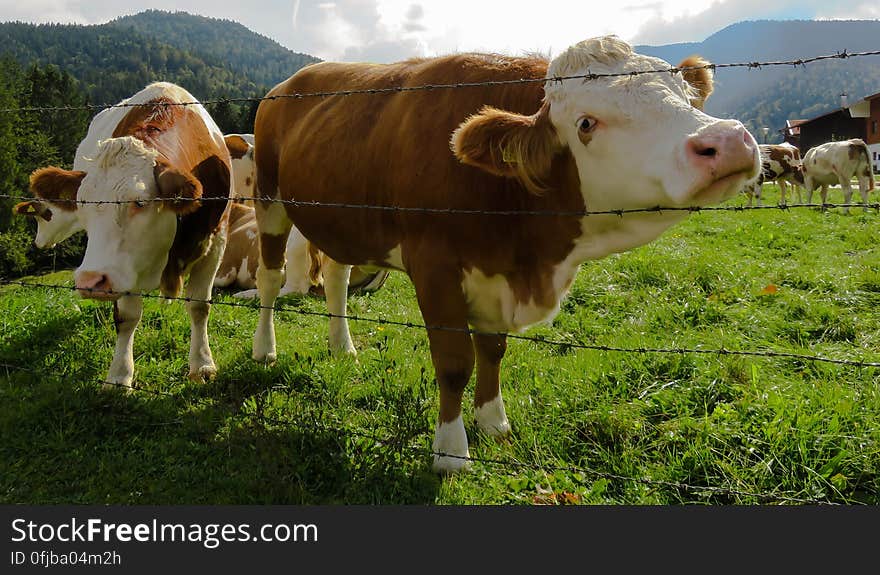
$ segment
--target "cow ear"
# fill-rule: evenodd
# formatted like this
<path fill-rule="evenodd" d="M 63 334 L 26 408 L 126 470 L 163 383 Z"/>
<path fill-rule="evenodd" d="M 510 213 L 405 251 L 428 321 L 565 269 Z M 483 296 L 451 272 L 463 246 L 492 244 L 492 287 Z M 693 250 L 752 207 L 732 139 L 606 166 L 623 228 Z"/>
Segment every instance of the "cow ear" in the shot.
<path fill-rule="evenodd" d="M 180 171 L 164 161 L 158 160 L 154 168 L 154 173 L 158 189 L 158 197 L 166 199 L 164 204 L 182 216 L 196 211 L 202 203 L 197 201 L 202 195 L 202 184 L 191 174 Z"/>
<path fill-rule="evenodd" d="M 714 90 L 714 79 L 712 70 L 706 66 L 710 66 L 710 62 L 697 55 L 693 55 L 683 60 L 678 66 L 680 68 L 693 68 L 682 71 L 683 79 L 694 89 L 696 93 L 691 99 L 691 104 L 697 109 L 702 110 L 706 101 Z"/>
<path fill-rule="evenodd" d="M 224 137 L 227 148 L 229 151 L 232 159 L 240 159 L 246 155 L 251 146 L 244 138 L 239 135 L 228 135 Z"/>
<path fill-rule="evenodd" d="M 33 201 L 26 201 L 17 203 L 13 208 L 13 213 L 20 215 L 35 217 L 39 214 L 39 212 L 36 207 L 38 202 L 31 200 Z"/>
<path fill-rule="evenodd" d="M 455 155 L 462 163 L 476 167 L 495 175 L 519 179 L 529 192 L 538 195 L 546 191 L 541 182 L 549 172 L 555 155 L 562 150 L 562 146 L 549 119 L 549 105 L 545 104 L 535 115 L 527 116 L 503 111 L 488 106 L 466 120 L 456 129 L 451 138 L 451 147 Z"/>
<path fill-rule="evenodd" d="M 13 207 L 13 212 L 16 214 L 34 218 L 39 217 L 46 221 L 51 221 L 52 217 L 52 213 L 50 208 L 42 202 L 37 200 L 29 200 L 31 201 L 20 202 Z"/>
<path fill-rule="evenodd" d="M 79 187 L 86 173 L 82 171 L 70 171 L 51 166 L 35 170 L 30 177 L 30 190 L 33 195 L 54 205 L 64 211 L 75 211 L 77 207 L 76 200 Z"/>

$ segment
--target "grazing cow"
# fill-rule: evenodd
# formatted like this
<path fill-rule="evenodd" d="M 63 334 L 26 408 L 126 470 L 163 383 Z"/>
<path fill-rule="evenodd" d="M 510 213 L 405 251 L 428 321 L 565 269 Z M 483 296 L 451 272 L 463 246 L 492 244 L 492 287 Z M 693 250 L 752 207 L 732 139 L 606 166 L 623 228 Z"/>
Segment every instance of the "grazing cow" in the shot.
<path fill-rule="evenodd" d="M 68 204 L 53 207 L 50 202 L 42 201 L 38 198 L 20 203 L 15 206 L 15 212 L 20 215 L 34 217 L 37 222 L 37 231 L 34 242 L 39 249 L 49 249 L 83 229 L 75 210 L 69 209 L 75 197 L 75 189 L 71 190 L 74 195 L 62 198 Z M 112 116 L 116 115 L 113 108 L 108 108 L 98 113 L 93 119 L 89 126 L 87 134 L 78 146 L 73 159 L 73 171 L 85 171 L 90 156 L 94 153 L 99 138 L 105 137 L 106 128 L 112 121 Z"/>
<path fill-rule="evenodd" d="M 196 99 L 181 87 L 168 83 L 153 83 L 124 102 L 125 106 L 109 108 L 94 117 L 87 136 L 78 149 L 76 160 L 84 169 L 68 171 L 53 167 L 38 169 L 31 176 L 31 193 L 59 210 L 73 212 L 89 237 L 84 258 L 73 278 L 82 297 L 113 301 L 117 342 L 107 381 L 115 385 L 131 386 L 134 370 L 132 348 L 134 332 L 142 315 L 142 296 L 126 293 L 150 291 L 159 287 L 166 297 L 179 296 L 185 275 L 189 274 L 186 295 L 194 301 L 186 302 L 191 321 L 189 377 L 201 382 L 217 373 L 208 343 L 207 326 L 212 284 L 225 244 L 230 188 L 230 156 L 219 129 L 202 105 L 178 105 Z"/>
<path fill-rule="evenodd" d="M 480 428 L 492 435 L 506 435 L 510 430 L 499 388 L 500 364 L 506 349 L 506 334 L 554 318 L 582 262 L 643 245 L 683 218 L 688 211 L 649 210 L 657 206 L 705 206 L 738 194 L 744 183 L 756 177 L 760 166 L 756 142 L 739 121 L 712 118 L 691 105 L 711 92 L 711 73 L 705 68 L 677 74 L 631 73 L 669 67 L 661 60 L 636 54 L 628 44 L 612 36 L 588 40 L 572 46 L 554 60 L 486 54 L 462 54 L 390 64 L 322 63 L 307 66 L 271 90 L 256 116 L 257 212 L 262 256 L 256 279 L 262 307 L 253 345 L 253 359 L 272 362 L 276 356 L 272 306 L 282 284 L 285 241 L 292 224 L 332 259 L 324 268 L 325 290 L 330 314 L 330 346 L 333 351 L 355 353 L 345 318 L 346 286 L 351 265 L 374 265 L 405 271 L 412 281 L 427 330 L 441 400 L 434 444 L 434 470 L 451 473 L 467 466 L 468 442 L 461 414 L 462 395 L 476 364 L 475 418 Z M 388 90 L 379 95 L 288 98 L 290 94 L 369 89 Z M 272 202 L 292 198 L 305 202 L 393 207 L 402 209 L 357 209 Z M 471 87 L 393 92 L 392 88 L 442 84 L 465 82 Z M 646 209 L 627 215 L 577 215 L 584 211 Z M 621 75 L 596 79 L 555 79 L 589 73 Z"/>
<path fill-rule="evenodd" d="M 34 241 L 35 246 L 40 249 L 49 249 L 82 229 L 78 222 L 75 212 L 54 208 L 47 202 L 37 199 L 20 202 L 13 207 L 15 214 L 35 218 L 37 225 L 37 229 Z"/>
<path fill-rule="evenodd" d="M 258 296 L 256 285 L 256 272 L 259 259 L 259 235 L 254 208 L 236 203 L 231 207 L 226 248 L 214 282 L 215 287 L 237 286 L 245 290 L 233 295 L 240 298 L 254 298 Z M 323 291 L 321 269 L 327 259 L 325 255 L 310 247 L 309 241 L 293 227 L 289 236 L 286 248 L 286 282 L 279 293 L 279 297 L 289 294 L 319 293 Z M 353 266 L 348 288 L 350 293 L 364 293 L 376 291 L 383 285 L 388 275 L 388 270 Z"/>
<path fill-rule="evenodd" d="M 797 195 L 799 204 L 802 200 L 800 188 L 804 183 L 802 164 L 799 150 L 790 144 L 784 143 L 777 145 L 763 145 L 759 146 L 762 164 L 762 169 L 758 179 L 753 183 L 745 187 L 744 191 L 750 200 L 748 206 L 752 206 L 753 197 L 757 199 L 757 206 L 762 205 L 761 200 L 762 185 L 766 182 L 776 182 L 780 190 L 780 205 L 786 205 L 786 193 L 789 185 Z"/>
<path fill-rule="evenodd" d="M 857 178 L 862 202 L 866 210 L 870 190 L 874 189 L 874 177 L 869 153 L 866 145 L 862 139 L 852 139 L 844 141 L 830 142 L 809 149 L 804 156 L 804 184 L 807 194 L 807 202 L 812 204 L 812 192 L 820 186 L 821 203 L 826 204 L 828 186 L 839 183 L 843 191 L 845 204 L 850 204 L 853 192 L 850 181 L 853 177 Z M 849 208 L 844 208 L 845 213 L 849 212 Z"/>

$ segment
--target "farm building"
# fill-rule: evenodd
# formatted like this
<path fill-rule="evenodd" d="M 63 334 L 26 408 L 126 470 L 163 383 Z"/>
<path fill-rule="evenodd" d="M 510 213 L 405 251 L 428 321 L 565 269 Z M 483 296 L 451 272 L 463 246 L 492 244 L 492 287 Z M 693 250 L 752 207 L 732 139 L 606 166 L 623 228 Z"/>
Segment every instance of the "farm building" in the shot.
<path fill-rule="evenodd" d="M 798 147 L 803 155 L 811 148 L 830 141 L 859 138 L 865 141 L 868 146 L 874 171 L 880 172 L 880 111 L 880 92 L 849 105 L 843 95 L 840 108 L 817 117 L 805 120 L 788 120 L 783 130 L 784 140 Z"/>

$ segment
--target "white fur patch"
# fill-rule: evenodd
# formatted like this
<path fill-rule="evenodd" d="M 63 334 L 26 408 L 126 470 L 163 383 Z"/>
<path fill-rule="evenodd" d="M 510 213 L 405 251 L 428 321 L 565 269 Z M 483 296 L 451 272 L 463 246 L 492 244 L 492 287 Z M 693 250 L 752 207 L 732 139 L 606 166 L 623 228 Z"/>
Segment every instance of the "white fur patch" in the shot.
<path fill-rule="evenodd" d="M 434 457 L 433 468 L 436 473 L 453 473 L 465 470 L 470 467 L 468 442 L 461 414 L 456 419 L 448 423 L 438 422 L 435 433 L 435 438 L 433 444 Z"/>
<path fill-rule="evenodd" d="M 75 211 L 66 211 L 55 208 L 52 211 L 52 216 L 51 220 L 47 221 L 40 217 L 36 217 L 37 225 L 37 230 L 34 242 L 36 246 L 41 249 L 51 248 L 56 244 L 65 240 L 75 233 L 83 229 L 78 219 Z"/>
<path fill-rule="evenodd" d="M 242 259 L 237 275 L 237 282 L 239 286 L 247 287 L 255 284 L 255 278 L 250 275 L 248 264 L 248 256 L 246 256 Z"/>
<path fill-rule="evenodd" d="M 481 406 L 475 408 L 475 419 L 481 430 L 491 436 L 496 437 L 503 437 L 509 434 L 511 428 L 506 413 L 503 400 L 500 393 L 496 398 L 487 402 Z"/>

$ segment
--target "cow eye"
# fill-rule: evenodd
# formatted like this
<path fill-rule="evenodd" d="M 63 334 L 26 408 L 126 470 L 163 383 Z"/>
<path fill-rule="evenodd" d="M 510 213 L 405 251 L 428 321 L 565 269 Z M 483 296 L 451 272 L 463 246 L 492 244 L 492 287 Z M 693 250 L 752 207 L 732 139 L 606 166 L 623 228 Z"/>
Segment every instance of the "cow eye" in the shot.
<path fill-rule="evenodd" d="M 583 134 L 587 134 L 591 132 L 595 129 L 599 122 L 595 118 L 588 116 L 584 116 L 578 119 L 577 124 L 578 130 Z"/>
<path fill-rule="evenodd" d="M 146 201 L 136 200 L 132 203 L 134 203 L 135 207 L 140 208 L 138 209 L 146 207 L 147 203 Z"/>

